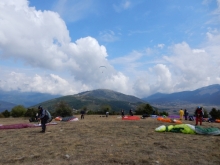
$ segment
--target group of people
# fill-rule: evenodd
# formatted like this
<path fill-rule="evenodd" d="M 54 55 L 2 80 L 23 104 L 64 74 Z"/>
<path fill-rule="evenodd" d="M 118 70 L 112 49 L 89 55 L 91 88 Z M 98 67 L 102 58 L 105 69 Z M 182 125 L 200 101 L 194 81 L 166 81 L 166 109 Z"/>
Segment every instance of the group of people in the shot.
<path fill-rule="evenodd" d="M 38 120 L 41 120 L 41 124 L 42 130 L 39 132 L 44 133 L 45 133 L 46 129 L 46 125 L 48 118 L 47 113 L 46 115 L 46 110 L 44 110 L 42 106 L 39 106 L 38 108 L 38 112 L 36 116 L 37 121 Z M 197 126 L 200 121 L 200 125 L 202 125 L 203 116 L 203 114 L 204 116 L 202 107 L 197 107 L 196 112 L 195 110 L 196 124 Z M 189 115 L 188 111 L 186 109 L 184 110 L 180 109 L 179 113 L 180 115 L 180 120 L 183 120 L 183 115 L 186 121 L 187 120 Z M 81 119 L 85 119 L 84 118 L 85 111 L 83 109 L 81 112 Z M 122 119 L 125 115 L 125 113 L 123 109 L 122 108 L 121 113 Z M 133 116 L 133 112 L 131 108 L 129 111 L 129 115 L 132 116 Z M 108 117 L 109 113 L 110 112 L 106 112 L 106 117 Z"/>
<path fill-rule="evenodd" d="M 123 109 L 121 111 L 121 117 L 123 118 L 125 115 L 125 113 Z M 129 115 L 132 116 L 133 116 L 133 110 L 131 108 L 129 111 Z"/>
<path fill-rule="evenodd" d="M 202 125 L 203 115 L 204 115 L 203 108 L 201 107 L 197 107 L 196 111 L 195 112 L 196 124 L 197 126 L 200 121 L 200 125 Z M 179 112 L 180 116 L 180 120 L 183 120 L 183 115 L 186 121 L 187 120 L 189 115 L 188 111 L 186 109 L 184 110 L 180 109 Z"/>
<path fill-rule="evenodd" d="M 180 115 L 180 120 L 183 120 L 183 115 L 186 121 L 187 119 L 189 114 L 187 110 L 186 109 L 184 110 L 180 109 L 179 113 Z"/>

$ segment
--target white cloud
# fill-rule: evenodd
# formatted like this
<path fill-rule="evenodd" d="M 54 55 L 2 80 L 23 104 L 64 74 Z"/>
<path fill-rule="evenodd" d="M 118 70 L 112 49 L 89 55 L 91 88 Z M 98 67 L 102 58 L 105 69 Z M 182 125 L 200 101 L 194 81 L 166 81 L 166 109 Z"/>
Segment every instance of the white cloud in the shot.
<path fill-rule="evenodd" d="M 220 0 L 215 1 L 217 2 L 217 8 L 214 12 L 214 13 L 219 15 L 220 13 Z"/>
<path fill-rule="evenodd" d="M 116 12 L 121 12 L 121 11 L 129 9 L 131 6 L 131 2 L 127 0 L 123 0 L 120 4 L 114 4 L 113 7 Z"/>
<path fill-rule="evenodd" d="M 203 0 L 202 4 L 206 5 L 212 2 L 214 0 Z"/>
<path fill-rule="evenodd" d="M 128 9 L 129 8 L 131 4 L 130 1 L 125 1 L 122 5 L 124 9 Z"/>
<path fill-rule="evenodd" d="M 76 88 L 81 86 L 81 85 L 76 83 L 72 84 L 57 75 L 52 74 L 46 75 L 38 75 L 38 74 L 30 76 L 24 73 L 12 72 L 8 73 L 10 74 L 4 76 L 4 80 L 0 80 L 0 88 L 5 91 L 18 90 L 22 92 L 28 92 L 32 91 L 37 92 L 55 94 L 64 94 L 64 95 L 77 93 L 78 89 Z M 1 72 L 1 76 L 5 73 Z M 86 91 L 86 88 L 82 89 Z"/>
<path fill-rule="evenodd" d="M 131 66 L 131 64 L 135 62 L 140 59 L 143 55 L 142 53 L 135 51 L 134 51 L 129 54 L 129 55 L 121 57 L 116 58 L 112 60 L 111 61 L 112 64 L 117 64 Z"/>
<path fill-rule="evenodd" d="M 192 49 L 193 53 L 205 53 L 205 50 L 201 49 L 193 49 L 193 51 Z"/>
<path fill-rule="evenodd" d="M 158 44 L 157 47 L 163 49 L 165 45 L 166 44 Z"/>
<path fill-rule="evenodd" d="M 0 5 L 0 55 L 1 61 L 7 61 L 6 59 L 21 61 L 25 64 L 26 69 L 31 69 L 26 73 L 23 68 L 7 67 L 0 66 L 0 89 L 9 90 L 32 91 L 46 92 L 56 94 L 72 94 L 87 90 L 99 88 L 107 88 L 128 94 L 133 94 L 140 97 L 144 97 L 159 91 L 167 93 L 185 90 L 193 90 L 200 87 L 211 84 L 220 83 L 220 77 L 219 73 L 220 67 L 220 33 L 218 28 L 208 29 L 207 33 L 207 41 L 198 46 L 193 48 L 186 42 L 170 45 L 168 51 L 164 44 L 159 44 L 151 48 L 148 44 L 145 50 L 141 51 L 135 50 L 130 53 L 126 56 L 116 58 L 109 61 L 106 48 L 98 43 L 96 39 L 89 36 L 81 38 L 72 43 L 66 24 L 61 18 L 59 14 L 51 11 L 38 11 L 34 8 L 29 6 L 26 0 L 9 0 L 1 0 Z M 112 31 L 106 31 L 100 33 L 104 40 L 108 42 L 116 41 L 119 37 Z M 81 1 L 73 1 L 79 8 L 78 12 L 69 5 L 71 11 L 78 13 L 83 13 L 88 7 L 81 6 Z M 123 1 L 119 9 L 124 10 L 131 7 L 130 1 Z M 69 2 L 60 0 L 59 2 L 61 9 L 59 9 L 61 14 Z M 100 64 L 106 66 L 106 70 L 102 73 L 99 68 Z M 73 20 L 81 19 L 84 15 L 78 15 Z M 166 53 L 162 58 L 157 58 L 161 56 Z M 137 32 L 148 32 L 143 30 Z"/>
<path fill-rule="evenodd" d="M 99 33 L 99 36 L 100 40 L 104 41 L 105 42 L 114 42 L 118 40 L 119 40 L 119 38 L 115 33 L 114 31 L 110 30 L 108 31 L 103 31 Z"/>
<path fill-rule="evenodd" d="M 20 0 L 22 5 L 16 4 L 12 4 L 6 0 L 0 3 L 0 9 L 1 13 L 0 17 L 2 23 L 0 27 L 0 48 L 2 52 L 0 56 L 3 59 L 9 59 L 9 58 L 21 60 L 27 65 L 32 67 L 39 68 L 52 72 L 66 72 L 70 74 L 73 81 L 81 85 L 83 88 L 72 88 L 73 87 L 66 88 L 67 85 L 74 86 L 74 84 L 71 84 L 55 76 L 57 74 L 49 74 L 49 80 L 46 78 L 48 86 L 42 87 L 45 77 L 46 76 L 29 76 L 33 79 L 37 80 L 33 89 L 41 91 L 44 90 L 48 92 L 57 93 L 53 90 L 60 92 L 60 88 L 63 86 L 64 91 L 60 93 L 64 94 L 68 91 L 81 91 L 85 89 L 104 88 L 112 87 L 114 85 L 119 88 L 121 88 L 121 84 L 126 80 L 125 76 L 121 73 L 117 73 L 113 67 L 108 63 L 106 48 L 98 43 L 97 40 L 91 37 L 80 38 L 75 43 L 71 42 L 67 28 L 63 20 L 59 16 L 58 14 L 50 11 L 38 11 L 33 8 L 29 8 L 25 0 Z M 104 75 L 99 70 L 99 65 L 104 65 L 107 69 Z M 29 84 L 30 88 L 26 88 L 26 90 L 33 90 Z M 121 81 L 114 81 L 120 78 L 122 78 Z M 115 84 L 107 83 L 107 87 L 105 82 L 111 82 Z M 34 74 L 41 75 L 38 72 Z M 15 80 L 17 81 L 23 80 L 21 79 Z M 17 88 L 17 85 L 13 88 L 13 89 Z M 21 88 L 25 88 L 21 84 Z M 44 77 L 41 82 L 41 77 Z M 16 75 L 19 75 L 19 71 Z"/>
<path fill-rule="evenodd" d="M 213 84 L 220 84 L 220 77 L 219 73 L 220 67 L 220 58 L 219 54 L 220 50 L 220 43 L 219 37 L 220 33 L 215 32 L 215 35 L 212 34 L 208 39 L 200 48 L 192 48 L 185 42 L 180 43 L 169 46 L 169 51 L 166 56 L 163 57 L 164 62 L 162 60 L 144 72 L 142 70 L 141 74 L 136 74 L 140 76 L 136 78 L 133 87 L 137 95 L 142 97 L 147 96 L 156 92 L 170 93 L 175 92 L 187 90 L 194 90 L 201 87 Z"/>

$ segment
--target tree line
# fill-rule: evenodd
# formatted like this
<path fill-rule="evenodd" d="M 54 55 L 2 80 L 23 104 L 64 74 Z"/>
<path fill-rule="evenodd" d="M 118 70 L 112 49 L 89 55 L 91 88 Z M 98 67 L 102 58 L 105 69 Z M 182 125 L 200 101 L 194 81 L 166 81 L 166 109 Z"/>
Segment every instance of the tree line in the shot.
<path fill-rule="evenodd" d="M 64 117 L 68 116 L 72 116 L 74 114 L 79 114 L 81 110 L 86 111 L 84 112 L 88 115 L 98 114 L 96 115 L 103 115 L 107 112 L 109 112 L 109 115 L 120 115 L 121 113 L 122 112 L 112 110 L 111 106 L 109 105 L 103 105 L 97 110 L 89 110 L 86 106 L 82 107 L 79 111 L 73 112 L 72 108 L 66 103 L 63 101 L 59 101 L 55 106 L 55 110 L 50 112 L 53 117 L 58 116 Z M 38 112 L 38 109 L 36 108 L 25 108 L 25 107 L 21 105 L 16 105 L 18 106 L 13 107 L 11 111 L 6 110 L 1 113 L 0 112 L 0 116 L 1 118 L 16 117 L 35 117 Z M 136 107 L 136 109 L 132 111 L 137 115 L 144 115 L 144 114 L 149 116 L 152 115 L 156 115 L 161 116 L 166 115 L 164 116 L 169 116 L 168 112 L 164 111 L 159 111 L 157 108 L 153 107 L 149 104 L 141 104 Z M 208 113 L 205 109 L 204 116 L 204 117 L 208 117 L 208 115 L 215 119 L 220 119 L 220 110 L 215 109 L 217 108 L 212 108 L 212 110 Z"/>

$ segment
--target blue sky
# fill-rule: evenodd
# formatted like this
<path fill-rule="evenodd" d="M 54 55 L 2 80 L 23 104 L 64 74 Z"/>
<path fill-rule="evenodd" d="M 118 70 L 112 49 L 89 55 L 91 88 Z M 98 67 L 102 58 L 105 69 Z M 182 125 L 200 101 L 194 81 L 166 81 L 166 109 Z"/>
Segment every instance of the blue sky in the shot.
<path fill-rule="evenodd" d="M 15 90 L 26 92 L 32 91 L 46 93 L 67 95 L 74 94 L 84 91 L 102 88 L 109 89 L 139 97 L 146 97 L 157 92 L 170 93 L 188 90 L 194 90 L 201 87 L 214 84 L 220 84 L 220 0 L 205 0 L 201 1 L 181 0 L 158 0 L 152 1 L 146 0 L 35 0 L 0 0 L 0 89 L 8 91 Z M 98 67 L 103 65 L 107 68 Z"/>

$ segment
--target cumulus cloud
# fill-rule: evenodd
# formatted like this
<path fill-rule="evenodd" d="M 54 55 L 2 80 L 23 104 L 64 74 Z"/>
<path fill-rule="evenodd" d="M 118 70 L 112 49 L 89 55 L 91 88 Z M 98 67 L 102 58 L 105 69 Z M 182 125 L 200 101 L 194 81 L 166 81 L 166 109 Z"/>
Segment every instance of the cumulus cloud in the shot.
<path fill-rule="evenodd" d="M 1 61 L 13 60 L 21 62 L 30 72 L 23 71 L 23 68 L 16 68 L 0 66 L 0 89 L 8 90 L 35 91 L 54 94 L 74 94 L 82 91 L 100 88 L 106 88 L 115 90 L 123 93 L 135 95 L 141 97 L 145 97 L 156 92 L 162 92 L 167 93 L 185 90 L 193 90 L 210 84 L 220 83 L 220 77 L 219 73 L 220 67 L 220 34 L 219 29 L 208 29 L 206 34 L 207 40 L 197 47 L 190 46 L 187 42 L 175 43 L 171 46 L 160 44 L 150 47 L 147 44 L 143 51 L 139 50 L 135 50 L 128 54 L 114 59 L 108 60 L 108 54 L 105 46 L 99 44 L 95 38 L 89 36 L 80 38 L 73 42 L 70 37 L 69 32 L 65 23 L 58 13 L 50 11 L 40 11 L 28 6 L 28 1 L 24 0 L 1 0 L 0 5 L 0 55 Z M 114 41 L 118 39 L 113 31 L 99 33 L 107 41 Z M 124 0 L 121 9 L 128 9 L 131 4 Z M 104 71 L 99 69 L 99 65 L 107 67 Z M 65 0 L 58 3 L 67 5 Z M 82 7 L 81 10 L 87 10 Z"/>
<path fill-rule="evenodd" d="M 31 67 L 49 70 L 52 72 L 68 72 L 76 82 L 81 83 L 81 85 L 88 89 L 91 88 L 96 88 L 103 87 L 107 88 L 103 82 L 107 81 L 114 83 L 115 87 L 119 81 L 111 81 L 112 79 L 121 78 L 122 76 L 122 81 L 126 79 L 124 75 L 116 71 L 113 66 L 110 65 L 107 59 L 107 55 L 106 48 L 98 43 L 96 39 L 89 37 L 81 38 L 72 43 L 65 23 L 56 12 L 48 11 L 37 11 L 35 8 L 29 7 L 27 1 L 23 0 L 18 1 L 21 3 L 11 3 L 16 1 L 5 0 L 0 3 L 1 16 L 0 14 L 1 21 L 0 32 L 0 47 L 1 51 L 0 58 L 5 59 L 9 59 L 9 58 L 21 60 L 27 65 Z M 66 83 L 57 77 L 50 73 L 49 77 L 51 85 L 47 86 L 48 89 L 43 88 L 43 90 L 50 92 L 55 89 L 60 92 L 57 83 L 53 83 L 54 79 L 60 84 L 63 84 L 66 91 L 65 86 L 73 86 L 75 85 Z M 99 65 L 103 65 L 107 67 L 105 74 L 102 74 L 99 70 Z M 31 77 L 40 81 L 39 76 Z M 41 86 L 41 83 L 36 83 L 35 86 Z M 33 88 L 33 89 L 41 91 L 41 88 Z M 31 87 L 26 89 L 32 90 Z M 108 83 L 109 86 L 114 85 Z"/>

